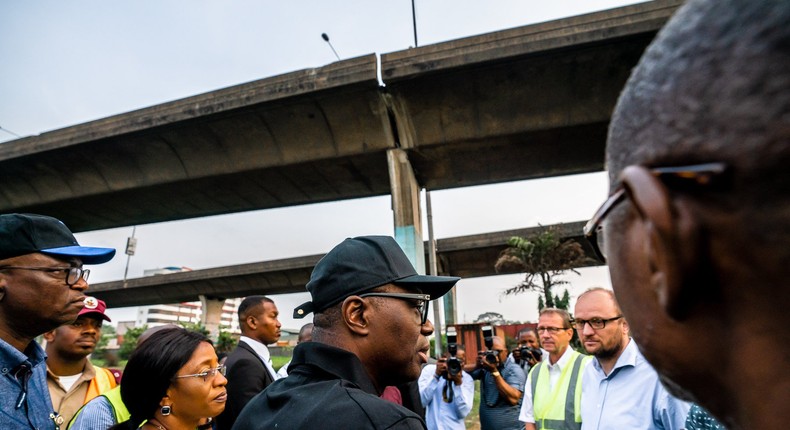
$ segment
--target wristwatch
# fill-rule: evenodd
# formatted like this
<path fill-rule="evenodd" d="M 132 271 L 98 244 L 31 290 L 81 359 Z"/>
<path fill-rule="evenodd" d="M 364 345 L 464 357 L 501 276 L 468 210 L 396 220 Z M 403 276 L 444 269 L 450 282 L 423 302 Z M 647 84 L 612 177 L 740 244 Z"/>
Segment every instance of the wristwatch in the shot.
<path fill-rule="evenodd" d="M 501 376 L 500 372 L 499 371 L 491 372 L 492 376 L 496 377 Z"/>

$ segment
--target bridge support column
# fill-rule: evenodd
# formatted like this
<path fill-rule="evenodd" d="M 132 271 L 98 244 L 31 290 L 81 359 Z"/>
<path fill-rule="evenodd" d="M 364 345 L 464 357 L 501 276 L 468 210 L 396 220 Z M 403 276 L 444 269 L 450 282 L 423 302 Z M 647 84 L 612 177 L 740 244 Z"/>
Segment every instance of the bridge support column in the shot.
<path fill-rule="evenodd" d="M 199 295 L 200 300 L 202 307 L 202 313 L 201 322 L 205 328 L 210 332 L 209 336 L 215 343 L 218 339 L 219 333 L 219 328 L 221 321 L 222 310 L 225 302 L 224 298 L 215 297 L 203 295 Z"/>
<path fill-rule="evenodd" d="M 391 190 L 392 206 L 394 217 L 394 226 L 395 238 L 416 269 L 418 273 L 425 274 L 425 256 L 422 233 L 420 202 L 420 188 L 413 171 L 406 152 L 401 149 L 390 149 L 387 154 Z"/>

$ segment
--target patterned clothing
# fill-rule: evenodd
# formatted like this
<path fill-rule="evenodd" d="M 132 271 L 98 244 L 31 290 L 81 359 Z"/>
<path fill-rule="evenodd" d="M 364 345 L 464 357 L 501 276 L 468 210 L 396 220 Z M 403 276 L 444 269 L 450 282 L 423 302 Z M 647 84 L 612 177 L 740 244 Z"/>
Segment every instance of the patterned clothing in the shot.
<path fill-rule="evenodd" d="M 686 430 L 726 430 L 726 427 L 720 423 L 706 410 L 698 405 L 694 404 L 689 411 L 689 413 L 685 423 Z"/>

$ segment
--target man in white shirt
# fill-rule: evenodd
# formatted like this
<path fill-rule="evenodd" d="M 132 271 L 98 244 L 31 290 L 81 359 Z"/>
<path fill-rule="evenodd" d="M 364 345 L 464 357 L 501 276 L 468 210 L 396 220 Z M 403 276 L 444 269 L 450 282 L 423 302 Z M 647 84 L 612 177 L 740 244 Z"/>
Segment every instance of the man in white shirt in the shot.
<path fill-rule="evenodd" d="M 540 313 L 537 331 L 544 349 L 548 352 L 548 356 L 544 355 L 542 362 L 532 368 L 526 381 L 519 419 L 525 426 L 526 430 L 533 430 L 537 428 L 555 428 L 554 422 L 581 422 L 580 402 L 581 392 L 581 377 L 585 367 L 592 358 L 582 355 L 570 348 L 569 344 L 573 333 L 568 312 L 564 310 L 553 308 L 544 308 Z M 539 421 L 541 426 L 535 426 Z"/>
<path fill-rule="evenodd" d="M 670 395 L 660 383 L 657 373 L 641 354 L 629 334 L 629 326 L 622 313 L 612 291 L 601 288 L 592 288 L 578 297 L 575 308 L 575 328 L 586 351 L 595 357 L 591 366 L 587 367 L 583 375 L 581 404 L 582 420 L 582 430 L 595 430 L 631 428 L 648 430 L 671 429 L 683 429 L 690 405 Z"/>
<path fill-rule="evenodd" d="M 228 383 L 227 388 L 228 396 L 225 410 L 217 419 L 217 430 L 230 430 L 239 414 L 247 403 L 276 379 L 276 374 L 272 366 L 267 345 L 277 342 L 281 335 L 278 309 L 272 300 L 264 296 L 257 295 L 246 297 L 240 305 L 238 312 L 240 326 L 242 334 L 238 345 L 229 355 L 226 362 Z"/>
<path fill-rule="evenodd" d="M 456 358 L 460 361 L 459 372 L 453 375 L 448 371 L 447 362 L 449 355 L 446 351 L 435 365 L 427 365 L 423 368 L 418 383 L 421 401 L 426 410 L 425 419 L 428 430 L 462 430 L 466 428 L 464 420 L 471 410 L 473 404 L 474 388 L 474 380 L 468 373 L 462 370 L 465 360 L 465 351 L 462 345 L 457 345 Z"/>

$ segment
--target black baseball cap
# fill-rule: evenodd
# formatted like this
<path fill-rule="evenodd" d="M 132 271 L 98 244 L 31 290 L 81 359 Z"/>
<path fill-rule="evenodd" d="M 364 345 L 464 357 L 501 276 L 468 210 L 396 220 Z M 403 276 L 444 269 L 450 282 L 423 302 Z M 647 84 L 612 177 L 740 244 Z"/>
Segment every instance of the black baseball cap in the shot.
<path fill-rule="evenodd" d="M 65 224 L 59 220 L 48 216 L 33 214 L 2 214 L 0 218 L 0 260 L 33 253 L 40 253 L 63 259 L 64 258 L 75 257 L 80 258 L 83 264 L 99 264 L 107 262 L 114 257 L 116 250 L 112 248 L 84 247 L 80 245 Z"/>
<path fill-rule="evenodd" d="M 322 311 L 352 295 L 359 294 L 390 283 L 408 288 L 417 289 L 430 296 L 432 301 L 446 294 L 461 278 L 457 277 L 419 275 L 397 242 L 390 236 L 363 236 L 354 238 L 348 238 L 334 248 L 319 261 L 314 268 L 306 288 L 311 294 L 313 300 L 296 307 L 293 318 L 302 318 L 312 312 Z"/>

